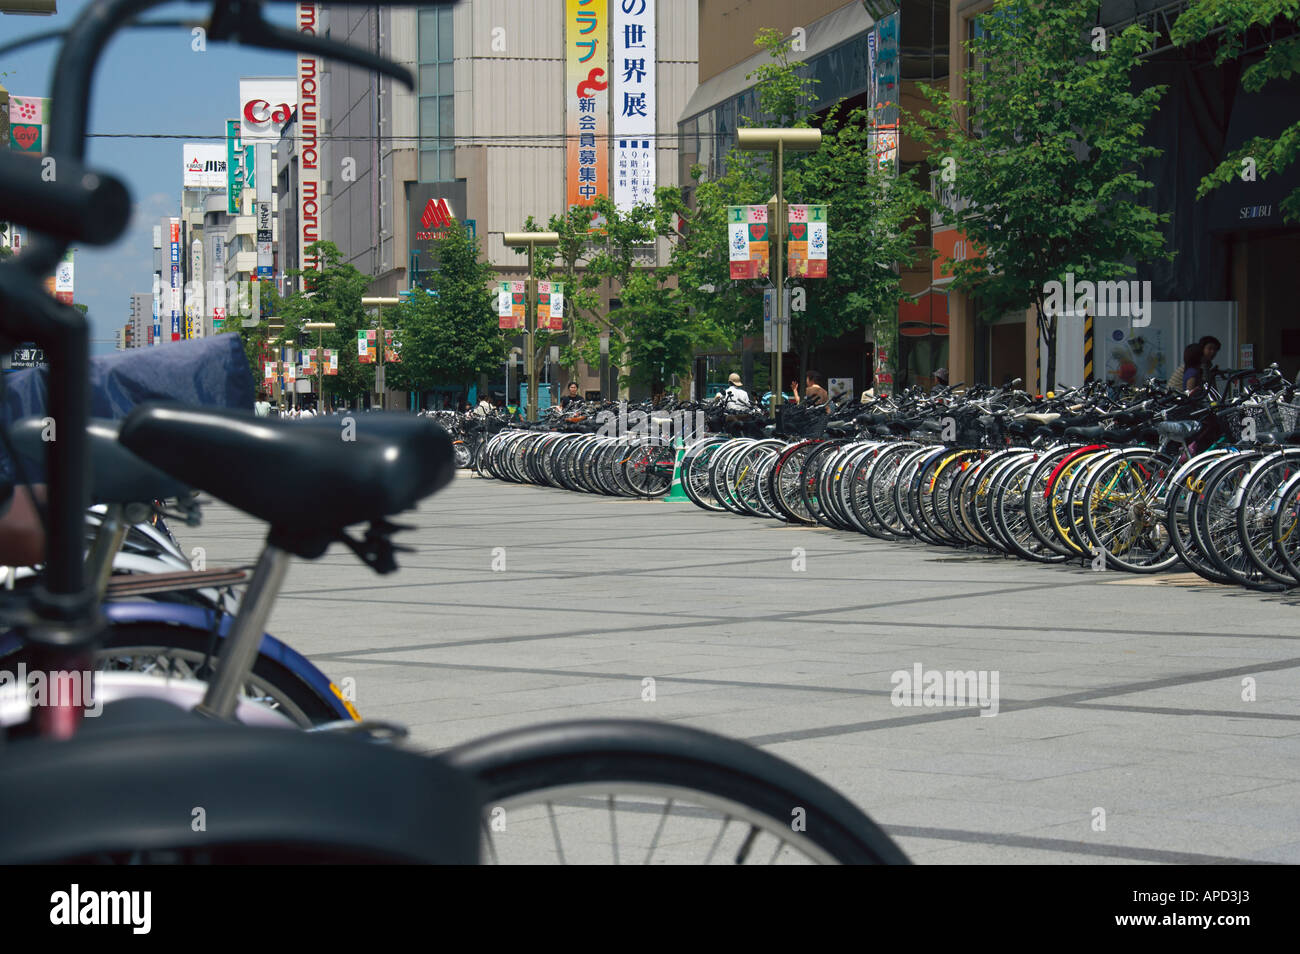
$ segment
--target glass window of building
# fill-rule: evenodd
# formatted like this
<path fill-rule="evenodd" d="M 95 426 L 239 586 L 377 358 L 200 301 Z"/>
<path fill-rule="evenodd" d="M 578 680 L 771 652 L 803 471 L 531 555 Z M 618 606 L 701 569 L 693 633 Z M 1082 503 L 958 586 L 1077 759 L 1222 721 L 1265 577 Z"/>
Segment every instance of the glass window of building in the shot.
<path fill-rule="evenodd" d="M 454 145 L 454 39 L 452 7 L 420 10 L 418 20 L 419 81 L 419 128 L 420 146 L 419 179 L 425 182 L 454 180 L 455 176 Z"/>

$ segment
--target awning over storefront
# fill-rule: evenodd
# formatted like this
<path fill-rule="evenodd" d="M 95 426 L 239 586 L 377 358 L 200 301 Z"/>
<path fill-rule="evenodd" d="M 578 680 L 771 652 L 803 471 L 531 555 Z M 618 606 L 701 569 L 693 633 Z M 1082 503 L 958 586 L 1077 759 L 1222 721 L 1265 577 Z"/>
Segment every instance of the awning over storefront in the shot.
<path fill-rule="evenodd" d="M 949 320 L 948 297 L 946 292 L 932 292 L 921 295 L 915 303 L 902 302 L 899 307 L 899 334 L 905 337 L 916 337 L 932 335 L 945 336 L 949 335 Z"/>
<path fill-rule="evenodd" d="M 855 1 L 815 21 L 807 27 L 806 50 L 792 54 L 791 59 L 800 62 L 812 59 L 842 43 L 872 28 L 875 22 L 859 0 Z M 745 78 L 760 66 L 771 61 L 766 52 L 756 54 L 698 85 L 679 118 L 678 122 L 684 122 L 733 98 L 754 85 L 754 80 Z"/>

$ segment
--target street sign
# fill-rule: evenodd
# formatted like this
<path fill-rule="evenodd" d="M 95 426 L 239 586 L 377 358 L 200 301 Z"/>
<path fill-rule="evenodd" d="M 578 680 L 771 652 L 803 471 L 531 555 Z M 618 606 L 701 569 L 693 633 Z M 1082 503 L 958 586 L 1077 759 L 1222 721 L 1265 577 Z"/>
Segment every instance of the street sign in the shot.
<path fill-rule="evenodd" d="M 774 352 L 774 320 L 775 288 L 770 286 L 764 290 L 763 314 L 764 318 L 764 351 L 769 352 Z M 783 314 L 781 323 L 780 350 L 785 353 L 789 351 L 791 289 L 785 288 L 783 299 Z"/>
<path fill-rule="evenodd" d="M 30 368 L 44 367 L 46 362 L 43 350 L 34 343 L 29 342 L 13 349 L 9 357 L 8 368 L 14 370 L 18 370 Z"/>

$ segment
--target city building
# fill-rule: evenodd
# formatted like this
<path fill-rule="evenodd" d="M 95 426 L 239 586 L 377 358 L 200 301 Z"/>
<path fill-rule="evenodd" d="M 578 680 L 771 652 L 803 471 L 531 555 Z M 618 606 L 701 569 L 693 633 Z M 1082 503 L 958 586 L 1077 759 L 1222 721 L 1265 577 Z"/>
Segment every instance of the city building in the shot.
<path fill-rule="evenodd" d="M 131 294 L 129 301 L 129 315 L 128 326 L 130 330 L 130 338 L 124 347 L 133 348 L 145 347 L 152 344 L 153 328 L 153 297 L 151 293 L 144 292 Z"/>
<path fill-rule="evenodd" d="M 569 106 L 566 54 L 589 30 L 606 41 L 602 56 L 617 45 L 611 18 L 618 4 L 597 0 L 585 21 L 566 25 L 565 4 L 513 0 L 468 0 L 451 8 L 366 8 L 344 5 L 318 4 L 313 24 L 334 39 L 377 52 L 406 66 L 417 76 L 417 89 L 409 92 L 387 78 L 339 64 L 320 64 L 320 190 L 323 207 L 319 236 L 339 246 L 343 259 L 374 278 L 370 294 L 393 298 L 437 265 L 430 252 L 439 232 L 421 223 L 430 207 L 465 224 L 479 238 L 482 254 L 496 267 L 500 280 L 523 279 L 527 262 L 501 243 L 504 232 L 522 230 L 529 216 L 540 223 L 567 210 L 570 198 L 587 185 L 576 153 L 577 105 Z M 654 68 L 653 92 L 640 102 L 646 113 L 640 158 L 627 160 L 612 137 L 603 158 L 605 194 L 645 195 L 656 185 L 676 185 L 679 176 L 677 119 L 695 86 L 698 51 L 695 0 L 657 0 L 645 8 L 654 12 L 653 29 L 646 32 L 654 54 L 638 56 Z M 292 268 L 299 206 L 285 197 L 301 196 L 301 145 L 294 119 L 277 153 L 281 261 Z M 640 181 L 641 194 L 618 169 L 629 160 L 654 171 L 653 181 Z M 583 391 L 614 392 L 595 369 L 582 367 L 578 379 Z M 504 394 L 509 374 L 513 403 L 520 371 L 503 365 L 499 379 L 486 381 L 490 390 Z M 540 380 L 566 382 L 544 355 Z M 646 263 L 663 262 L 667 248 L 647 249 Z M 606 289 L 603 305 L 617 307 L 617 289 Z M 606 115 L 614 131 L 620 128 L 619 116 Z M 610 115 L 613 96 L 599 99 Z"/>
<path fill-rule="evenodd" d="M 1190 4 L 1184 0 L 1103 0 L 1098 23 L 1112 33 L 1138 21 L 1158 37 L 1138 72 L 1136 84 L 1169 86 L 1144 140 L 1165 150 L 1142 171 L 1156 185 L 1142 197 L 1155 211 L 1172 213 L 1165 231 L 1173 262 L 1138 265 L 1131 278 L 1153 283 L 1152 325 L 1136 330 L 1120 318 L 1097 318 L 1090 335 L 1083 321 L 1063 321 L 1057 339 L 1057 381 L 1077 385 L 1089 377 L 1128 381 L 1169 375 L 1184 344 L 1211 333 L 1225 345 L 1218 364 L 1225 367 L 1262 367 L 1276 360 L 1288 377 L 1300 370 L 1300 328 L 1290 315 L 1289 264 L 1300 259 L 1300 228 L 1282 222 L 1278 203 L 1296 185 L 1296 171 L 1255 182 L 1235 181 L 1200 200 L 1194 196 L 1199 183 L 1228 153 L 1256 135 L 1274 137 L 1300 119 L 1300 99 L 1279 80 L 1254 95 L 1241 88 L 1240 74 L 1267 44 L 1295 31 L 1284 22 L 1251 30 L 1242 60 L 1214 66 L 1217 40 L 1177 49 L 1169 41 L 1169 28 Z M 713 175 L 734 139 L 738 116 L 758 114 L 752 71 L 766 58 L 751 46 L 757 28 L 768 26 L 798 40 L 791 58 L 806 63 L 806 74 L 820 79 L 818 113 L 840 98 L 858 106 L 882 75 L 872 69 L 868 37 L 880 48 L 882 20 L 897 16 L 899 96 L 902 112 L 914 114 L 926 104 L 920 85 L 947 85 L 955 100 L 965 96 L 966 41 L 975 35 L 993 0 L 811 0 L 795 5 L 776 0 L 699 0 L 699 84 L 679 119 L 681 176 L 696 161 Z M 918 300 L 898 305 L 898 352 L 888 357 L 895 384 L 933 384 L 935 369 L 948 367 L 950 381 L 998 383 L 1017 376 L 1042 389 L 1047 363 L 1031 312 L 979 317 L 969 296 L 952 292 L 943 264 L 966 253 L 966 238 L 935 215 L 924 238 L 937 260 L 902 273 L 902 290 Z M 810 361 L 830 377 L 866 374 L 872 349 L 869 330 L 818 346 Z M 695 376 L 718 388 L 728 368 L 743 360 L 745 379 L 764 355 L 747 339 L 743 353 L 702 356 Z M 934 177 L 923 146 L 896 129 L 898 168 Z"/>
<path fill-rule="evenodd" d="M 697 85 L 678 115 L 679 181 L 690 183 L 689 168 L 698 163 L 707 179 L 721 174 L 724 157 L 734 144 L 742 117 L 762 118 L 755 86 L 755 69 L 771 62 L 769 55 L 755 47 L 755 36 L 762 27 L 771 28 L 792 39 L 790 61 L 802 63 L 802 75 L 818 80 L 810 110 L 820 116 L 842 99 L 849 108 L 870 106 L 873 83 L 870 46 L 881 19 L 897 10 L 896 3 L 855 0 L 806 0 L 798 5 L 775 0 L 700 0 L 698 7 L 699 60 Z M 841 387 L 856 391 L 874 369 L 874 335 L 865 328 L 819 344 L 805 359 Z M 742 340 L 739 353 L 730 351 L 698 356 L 695 369 L 696 395 L 702 397 L 724 389 L 729 371 L 739 370 L 744 380 L 769 386 L 768 356 L 763 350 L 762 338 Z M 910 293 L 922 293 L 927 283 L 925 270 L 903 272 L 903 288 Z M 927 47 L 929 37 L 909 36 L 904 16 L 902 45 L 911 53 Z M 787 382 L 798 376 L 799 356 L 787 351 L 783 360 Z M 899 156 L 904 166 L 912 159 L 905 144 Z M 921 18 L 912 18 L 919 31 Z"/>
<path fill-rule="evenodd" d="M 1153 48 L 1145 57 L 1134 82 L 1137 87 L 1168 86 L 1143 140 L 1165 152 L 1145 165 L 1142 176 L 1156 184 L 1141 197 L 1156 211 L 1171 213 L 1164 231 L 1173 261 L 1137 265 L 1131 278 L 1152 283 L 1151 325 L 1132 329 L 1125 318 L 1096 318 L 1093 336 L 1087 336 L 1083 320 L 1060 319 L 1057 356 L 1058 381 L 1071 385 L 1083 383 L 1090 365 L 1094 377 L 1127 382 L 1166 377 L 1181 361 L 1182 347 L 1208 333 L 1224 344 L 1216 363 L 1225 368 L 1264 367 L 1275 361 L 1289 378 L 1300 372 L 1300 328 L 1291 305 L 1290 273 L 1300 257 L 1300 225 L 1283 223 L 1279 202 L 1297 184 L 1296 168 L 1266 180 L 1233 182 L 1198 200 L 1195 195 L 1200 181 L 1228 154 L 1255 136 L 1275 137 L 1300 119 L 1300 100 L 1293 84 L 1276 80 L 1255 94 L 1241 87 L 1241 73 L 1268 44 L 1295 32 L 1294 24 L 1261 25 L 1247 35 L 1242 59 L 1215 66 L 1218 37 L 1194 46 L 1174 47 L 1169 29 L 1191 4 L 1185 0 L 1103 0 L 1098 21 L 1111 35 L 1136 22 L 1158 35 Z M 1009 372 L 1047 388 L 1057 383 L 1043 380 L 1047 363 L 1032 315 L 1006 315 L 992 325 L 978 318 L 968 296 L 951 295 L 951 380 L 1000 382 Z M 947 4 L 949 57 L 954 64 L 966 64 L 962 42 L 976 34 L 992 0 Z M 935 230 L 933 247 L 950 255 L 960 236 Z M 956 99 L 966 92 L 960 70 L 953 69 L 948 88 Z"/>

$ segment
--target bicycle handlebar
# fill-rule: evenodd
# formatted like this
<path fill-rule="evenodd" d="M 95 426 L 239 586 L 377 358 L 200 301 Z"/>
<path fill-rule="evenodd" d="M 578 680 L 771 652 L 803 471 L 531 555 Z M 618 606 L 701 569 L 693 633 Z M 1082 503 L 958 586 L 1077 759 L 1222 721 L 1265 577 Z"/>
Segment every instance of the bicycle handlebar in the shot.
<path fill-rule="evenodd" d="M 42 160 L 0 149 L 0 181 L 5 185 L 0 191 L 0 220 L 21 222 L 32 230 L 67 241 L 77 241 L 95 245 L 109 245 L 125 231 L 131 215 L 131 199 L 125 186 L 117 177 L 92 171 L 75 159 L 48 157 Z"/>

